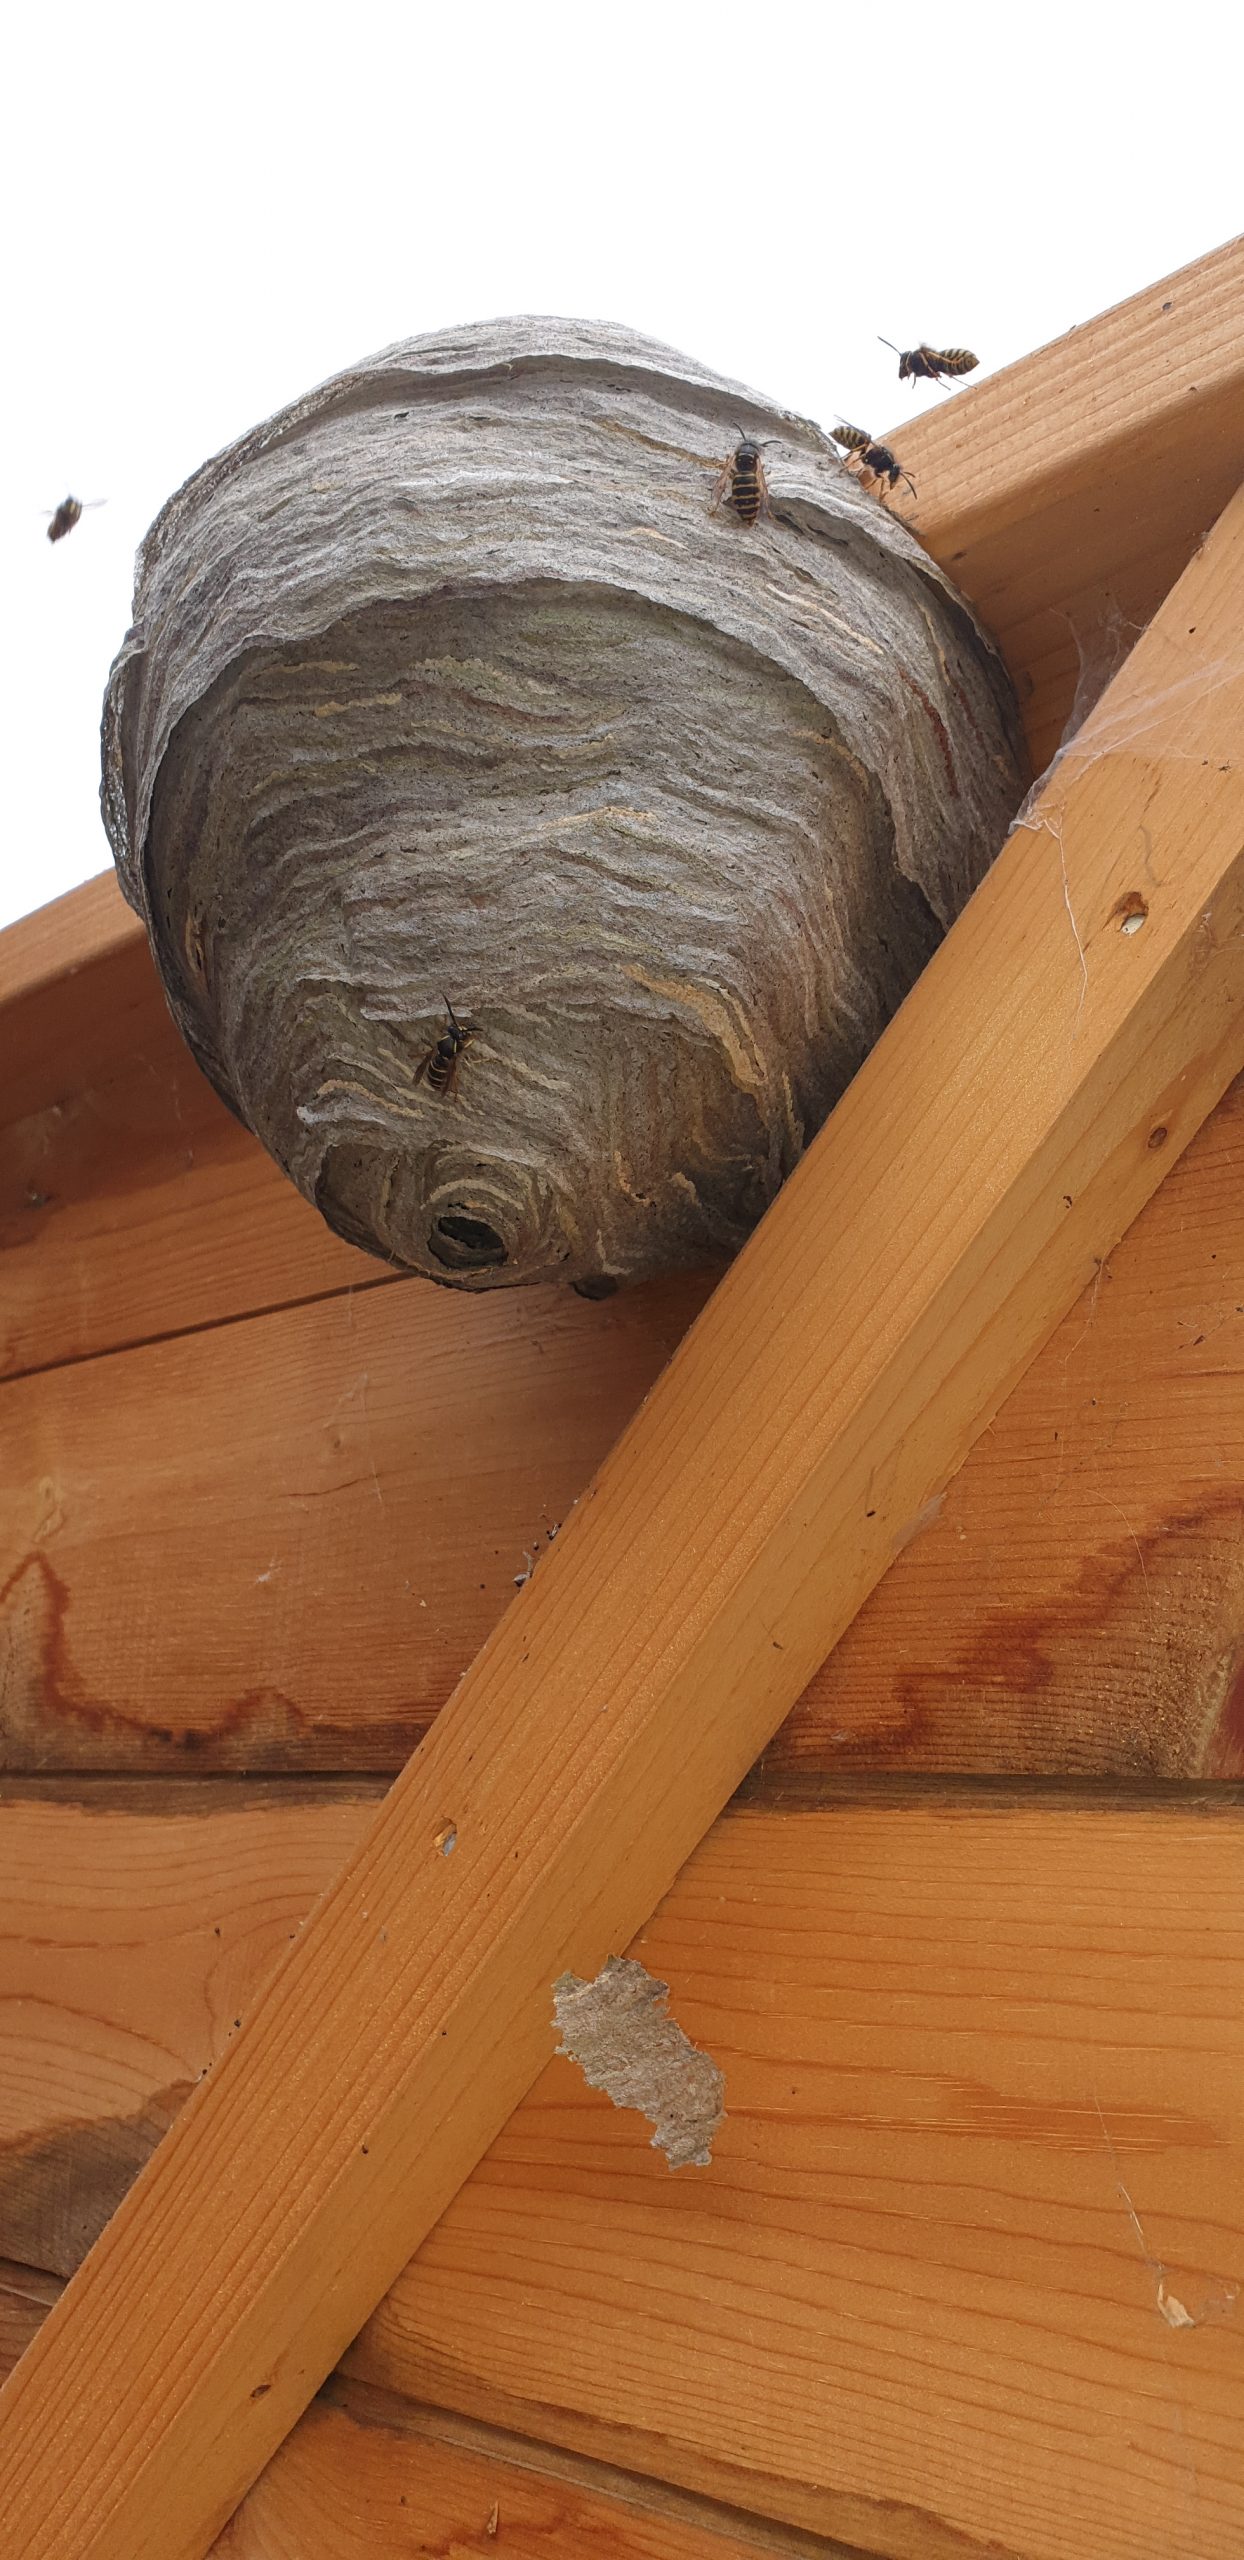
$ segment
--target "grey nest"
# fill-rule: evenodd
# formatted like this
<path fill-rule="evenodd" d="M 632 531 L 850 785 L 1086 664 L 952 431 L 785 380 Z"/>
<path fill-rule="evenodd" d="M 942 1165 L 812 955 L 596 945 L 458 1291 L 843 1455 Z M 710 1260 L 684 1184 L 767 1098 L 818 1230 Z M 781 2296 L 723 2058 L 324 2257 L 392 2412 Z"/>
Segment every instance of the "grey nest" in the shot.
<path fill-rule="evenodd" d="M 140 552 L 133 627 L 112 671 L 105 708 L 103 809 L 124 891 L 145 919 L 173 1013 L 209 1079 L 333 1227 L 392 1263 L 468 1288 L 565 1278 L 584 1289 L 732 1253 L 762 1214 L 996 853 L 1025 786 L 1014 699 L 997 653 L 944 575 L 812 426 L 663 347 L 608 325 L 521 318 L 408 341 L 334 379 L 208 463 L 165 507 Z M 773 513 L 750 527 L 712 503 L 718 470 L 742 432 L 762 440 Z M 447 1006 L 472 1030 L 456 1058 L 446 1059 Z"/>

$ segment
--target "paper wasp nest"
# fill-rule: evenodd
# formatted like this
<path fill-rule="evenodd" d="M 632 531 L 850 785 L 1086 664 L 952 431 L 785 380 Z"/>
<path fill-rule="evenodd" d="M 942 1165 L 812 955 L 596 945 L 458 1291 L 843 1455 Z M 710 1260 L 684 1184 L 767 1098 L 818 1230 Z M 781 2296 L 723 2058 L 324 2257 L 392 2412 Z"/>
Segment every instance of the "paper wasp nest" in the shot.
<path fill-rule="evenodd" d="M 612 326 L 522 318 L 409 341 L 331 381 L 206 465 L 166 507 L 140 551 L 134 625 L 112 672 L 105 710 L 105 817 L 125 893 L 145 917 L 175 1018 L 212 1082 L 334 1228 L 393 1262 L 469 1287 L 563 1278 L 587 1288 L 732 1251 L 754 1225 L 996 852 L 1023 790 L 1014 702 L 997 656 L 943 575 L 811 427 L 662 347 Z M 709 512 L 717 470 L 742 433 L 762 440 L 774 519 Z M 450 1004 L 475 1031 L 448 1074 L 426 1072 Z"/>

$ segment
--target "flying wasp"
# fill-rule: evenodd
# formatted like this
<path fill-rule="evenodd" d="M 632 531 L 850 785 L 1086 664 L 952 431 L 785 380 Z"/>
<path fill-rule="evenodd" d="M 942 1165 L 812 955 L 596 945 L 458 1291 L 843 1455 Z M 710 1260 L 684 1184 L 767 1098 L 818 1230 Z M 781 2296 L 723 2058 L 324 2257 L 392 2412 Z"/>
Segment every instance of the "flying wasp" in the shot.
<path fill-rule="evenodd" d="M 47 537 L 52 544 L 60 541 L 72 531 L 79 521 L 85 507 L 101 506 L 105 501 L 83 502 L 71 495 L 64 498 L 52 513 L 47 529 Z"/>
<path fill-rule="evenodd" d="M 914 382 L 927 379 L 946 389 L 942 375 L 957 377 L 975 370 L 980 360 L 971 351 L 961 348 L 937 350 L 923 343 L 911 350 L 903 351 L 881 336 L 879 340 L 899 356 L 899 379 Z"/>
<path fill-rule="evenodd" d="M 749 527 L 754 526 L 760 516 L 771 517 L 767 483 L 761 458 L 761 445 L 737 428 L 739 440 L 735 448 L 722 464 L 710 510 L 715 513 L 724 503 Z"/>
<path fill-rule="evenodd" d="M 904 480 L 915 498 L 917 492 L 914 483 L 888 446 L 873 440 L 866 432 L 854 426 L 840 424 L 832 431 L 831 440 L 843 448 L 848 460 L 857 462 L 861 473 L 888 484 L 892 490 L 900 479 Z"/>
<path fill-rule="evenodd" d="M 417 1085 L 425 1075 L 433 1093 L 447 1097 L 452 1091 L 462 1053 L 480 1028 L 475 1023 L 459 1021 L 449 1000 L 445 995 L 444 1000 L 448 1019 L 447 1026 L 420 1061 L 414 1080 Z"/>

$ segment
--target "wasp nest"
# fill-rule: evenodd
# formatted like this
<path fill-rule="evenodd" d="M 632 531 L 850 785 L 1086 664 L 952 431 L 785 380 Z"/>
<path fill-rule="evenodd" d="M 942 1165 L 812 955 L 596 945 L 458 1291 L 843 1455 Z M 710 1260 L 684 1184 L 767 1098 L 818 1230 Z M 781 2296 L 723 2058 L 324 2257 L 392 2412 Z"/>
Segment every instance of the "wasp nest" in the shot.
<path fill-rule="evenodd" d="M 140 552 L 134 626 L 113 669 L 105 711 L 105 816 L 125 892 L 145 917 L 173 1013 L 211 1081 L 338 1231 L 395 1263 L 469 1287 L 565 1278 L 584 1288 L 732 1251 L 756 1222 L 993 857 L 1023 789 L 1014 706 L 998 657 L 946 579 L 812 426 L 622 328 L 524 318 L 412 340 L 331 381 L 205 466 L 164 509 Z M 773 513 L 751 527 L 711 504 L 720 461 L 744 433 L 763 445 Z M 455 1055 L 448 1008 L 472 1030 Z"/>

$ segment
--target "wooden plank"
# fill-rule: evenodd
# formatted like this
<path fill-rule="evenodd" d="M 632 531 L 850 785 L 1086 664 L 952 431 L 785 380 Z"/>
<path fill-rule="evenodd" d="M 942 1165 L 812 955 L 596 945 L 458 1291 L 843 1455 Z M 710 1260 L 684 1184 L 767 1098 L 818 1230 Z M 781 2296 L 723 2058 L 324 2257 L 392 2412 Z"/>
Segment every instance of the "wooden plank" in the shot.
<path fill-rule="evenodd" d="M 498 2132 L 548 2054 L 550 1982 L 567 1966 L 588 1977 L 639 1925 L 1041 1343 L 1244 1061 L 1244 674 L 1234 671 L 1244 573 L 1242 492 L 1061 767 L 1054 793 L 1005 851 L 493 1638 L 215 2068 L 200 2085 L 0 2394 L 0 2483 L 15 2560 L 197 2560 L 346 2344 Z"/>
<path fill-rule="evenodd" d="M 3 1389 L 6 1460 L 0 1490 L 0 1623 L 6 1655 L 2 1751 L 9 1768 L 396 1768 L 514 1594 L 515 1578 L 563 1520 L 684 1329 L 704 1288 L 676 1281 L 593 1306 L 565 1291 L 526 1292 L 519 1326 L 509 1299 L 391 1286 L 13 1383 Z"/>
<path fill-rule="evenodd" d="M 105 873 L 0 932 L 0 1056 L 3 1060 L 3 1109 L 6 1121 L 49 1106 L 82 1081 L 105 1074 L 118 1043 L 126 1040 L 138 1013 L 151 1020 L 162 1008 L 142 926 L 123 902 L 113 876 Z"/>
<path fill-rule="evenodd" d="M 123 900 L 111 866 L 76 888 L 15 921 L 0 931 L 0 1010 L 25 1001 L 42 990 L 118 954 L 127 947 L 145 944 L 145 927 Z"/>
<path fill-rule="evenodd" d="M 376 2560 L 388 2553 L 453 2560 L 496 2553 L 499 2560 L 580 2560 L 589 2552 L 604 2560 L 741 2560 L 767 2553 L 793 2560 L 852 2560 L 842 2544 L 773 2527 L 700 2498 L 538 2445 L 355 2391 L 309 2409 L 213 2548 L 215 2560 Z"/>
<path fill-rule="evenodd" d="M 670 2178 L 638 2116 L 620 2114 L 555 2059 L 351 2352 L 349 2370 L 387 2388 L 543 2437 L 876 2551 L 958 2552 L 985 2520 L 1008 2552 L 1038 2555 L 1229 2552 L 1244 2520 L 1244 2453 L 1233 2421 L 1244 2336 L 1231 2288 L 1244 2280 L 1244 1935 L 1238 1887 L 1244 1827 L 1240 1798 L 1126 1802 L 888 1791 L 871 1802 L 808 1789 L 786 1810 L 740 1805 L 710 1835 L 632 1951 L 673 1988 L 675 2014 L 727 2071 L 727 2121 L 706 2176 Z M 91 2191 L 90 2116 L 125 2128 L 171 2068 L 189 2083 L 367 1818 L 366 1805 L 308 1789 L 200 1789 L 220 1810 L 195 1818 L 191 1790 L 96 1790 L 96 1809 L 25 1798 L 0 1811 L 0 1877 L 8 1879 L 0 1945 L 0 2078 L 28 2157 L 56 2138 L 65 2186 Z M 52 2226 L 12 2218 L 22 2190 L 4 2178 L 0 2247 L 41 2248 Z M 1201 2541 L 1179 2539 L 1190 2464 L 1211 2521 Z M 259 2516 L 286 2514 L 278 2462 L 256 2494 Z M 20 2300 L 23 2344 L 55 2288 L 40 2281 L 38 2310 Z M 1119 2184 L 1146 2233 L 1142 2253 Z"/>
<path fill-rule="evenodd" d="M 1244 2456 L 1236 2423 L 1244 2335 L 1232 2288 L 1244 2282 L 1242 1803 L 1103 1803 L 1099 1797 L 994 1800 L 968 1790 L 851 1801 L 806 1790 L 798 1811 L 740 1806 L 714 1829 L 632 1951 L 672 1986 L 679 2021 L 726 2069 L 727 2119 L 708 2174 L 671 2179 L 638 2116 L 619 2113 L 555 2059 L 354 2348 L 347 2365 L 379 2386 L 510 2427 L 884 2553 L 966 2553 L 981 2533 L 1028 2560 L 1234 2555 L 1244 2520 Z M 280 1803 L 275 1788 L 227 1813 L 195 1817 L 24 1803 L 0 1815 L 0 1875 L 13 1874 L 0 1999 L 0 2084 L 24 2087 L 30 2109 L 97 2105 L 124 2061 L 141 2094 L 169 2051 L 186 2077 L 215 2045 L 366 1808 Z M 281 2457 L 251 2499 L 251 2518 L 318 2549 L 282 2486 Z M 19 2051 L 9 2020 L 23 1982 L 62 2028 Z M 20 2344 L 55 2290 L 19 2280 Z M 222 1914 L 226 1954 L 213 1958 L 209 1911 Z M 89 2157 L 68 2140 L 61 2159 L 68 2180 Z M 1192 2470 L 1200 2522 L 1187 2530 Z"/>
<path fill-rule="evenodd" d="M 747 2560 L 747 2555 L 772 2554 L 779 2560 L 859 2560 L 843 2543 L 788 2528 L 635 2474 L 348 2383 L 336 2385 L 310 2407 L 212 2546 L 212 2560 L 369 2560 L 381 2553 L 426 2554 L 429 2560 L 461 2560 L 499 2548 L 511 2560 L 579 2560 L 586 2549 L 606 2560 Z M 61 2290 L 58 2280 L 25 2266 L 0 2264 L 0 2378 L 13 2368 Z"/>
<path fill-rule="evenodd" d="M 579 2560 L 588 2549 L 603 2560 L 747 2560 L 747 2555 L 772 2554 L 779 2560 L 860 2560 L 839 2541 L 797 2531 L 635 2474 L 358 2386 L 338 2383 L 312 2404 L 212 2547 L 212 2560 L 370 2560 L 382 2553 L 427 2554 L 429 2560 L 461 2560 L 499 2550 L 510 2560 Z M 61 2290 L 57 2280 L 25 2266 L 0 2264 L 0 2377 L 10 2371 Z"/>
<path fill-rule="evenodd" d="M 0 1613 L 9 1669 L 0 1749 L 9 1767 L 396 1769 L 502 1613 L 525 1562 L 580 1493 L 694 1313 L 706 1284 L 688 1279 L 592 1307 L 562 1292 L 463 1300 L 414 1282 L 41 1378 L 6 1391 L 7 1482 L 0 1491 Z M 767 1757 L 773 1770 L 868 1767 L 1244 1775 L 1244 1085 L 1235 1086 L 1045 1349 L 949 1488 L 940 1516 L 896 1563 L 807 1691 Z"/>
<path fill-rule="evenodd" d="M 346 2359 L 347 2370 L 372 2380 L 898 2556 L 1001 2553 L 1028 2560 L 1237 2560 L 1244 2534 L 1244 1942 L 1240 1888 L 1244 1812 L 983 1803 L 948 1792 L 943 1800 L 731 1813 L 704 1844 L 633 1951 L 672 1988 L 671 2011 L 726 2072 L 726 2119 L 709 2172 L 671 2178 L 638 2115 L 618 2112 L 565 2061 L 554 2060 Z"/>
<path fill-rule="evenodd" d="M 137 923 L 105 877 L 0 935 L 0 1110 L 9 1126 L 0 1131 L 0 1375 L 303 1299 L 376 1271 L 326 1232 L 209 1092 L 173 1034 Z M 996 631 L 1022 694 L 1037 768 L 1055 750 L 1081 667 L 1075 632 L 1089 655 L 1149 618 L 1244 473 L 1244 250 L 1237 242 L 893 432 L 921 490 L 916 529 Z"/>
<path fill-rule="evenodd" d="M 61 2290 L 59 2279 L 36 2268 L 0 2260 L 0 2380 L 7 2376 L 27 2347 Z"/>
<path fill-rule="evenodd" d="M 902 505 L 920 538 L 976 606 L 998 640 L 1019 687 L 1035 771 L 1041 771 L 1058 746 L 1085 659 L 1099 666 L 1153 614 L 1244 476 L 1244 240 L 1237 239 L 1023 360 L 892 428 L 889 438 L 916 480 L 920 503 Z"/>
<path fill-rule="evenodd" d="M 773 1769 L 892 1768 L 1217 1776 L 1244 1776 L 1244 1086 L 1237 1084 L 1016 1389 L 949 1489 L 939 1517 L 896 1564 L 817 1676 L 768 1757 Z"/>
<path fill-rule="evenodd" d="M 119 990 L 91 999 L 95 1037 L 104 1053 L 87 1062 L 62 1022 L 69 989 L 46 1027 L 48 1071 L 58 1074 L 58 1089 L 46 1106 L 0 1124 L 0 1376 L 11 1377 L 167 1333 L 354 1286 L 393 1284 L 383 1265 L 336 1238 L 214 1094 L 167 1016 L 144 945 L 122 957 L 132 1000 L 123 1006 Z"/>
<path fill-rule="evenodd" d="M 177 1787 L 89 1787 L 77 1802 L 10 1788 L 0 1809 L 0 2256 L 67 2275 L 78 2265 L 204 2071 L 226 2046 L 238 2019 L 364 1830 L 377 1789 L 198 1783 Z"/>

